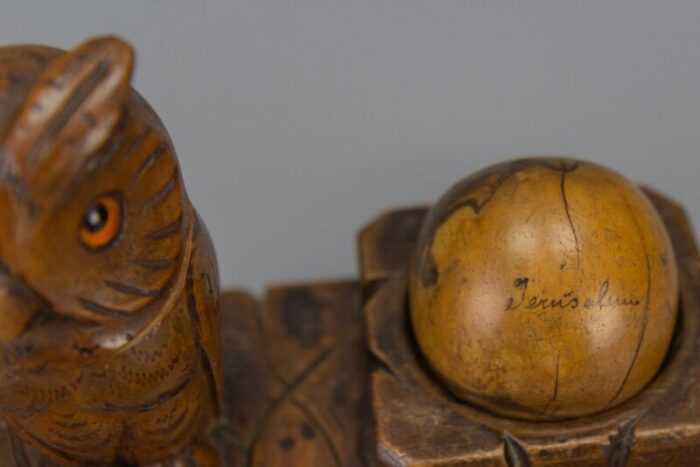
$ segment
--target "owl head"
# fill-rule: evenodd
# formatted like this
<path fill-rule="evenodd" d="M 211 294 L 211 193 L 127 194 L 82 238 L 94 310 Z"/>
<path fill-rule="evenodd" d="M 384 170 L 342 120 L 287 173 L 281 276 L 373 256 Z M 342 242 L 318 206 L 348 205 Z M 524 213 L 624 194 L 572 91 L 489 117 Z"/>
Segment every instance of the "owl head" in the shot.
<path fill-rule="evenodd" d="M 194 216 L 188 202 L 171 142 L 156 114 L 130 86 L 134 58 L 132 48 L 116 37 L 95 38 L 68 52 L 37 46 L 15 46 L 0 48 L 0 342 L 15 340 L 40 327 L 48 337 L 62 335 L 53 328 L 81 329 L 88 333 L 119 330 L 102 336 L 100 345 L 108 345 L 111 338 L 116 346 L 160 310 L 182 283 Z"/>

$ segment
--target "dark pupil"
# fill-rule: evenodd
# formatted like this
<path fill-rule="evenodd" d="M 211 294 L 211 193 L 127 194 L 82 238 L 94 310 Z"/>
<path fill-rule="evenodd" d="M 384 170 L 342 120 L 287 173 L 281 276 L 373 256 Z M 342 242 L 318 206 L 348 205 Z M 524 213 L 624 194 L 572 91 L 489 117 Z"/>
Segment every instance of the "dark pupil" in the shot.
<path fill-rule="evenodd" d="M 85 217 L 85 225 L 87 229 L 91 232 L 96 232 L 100 230 L 104 227 L 107 222 L 108 216 L 108 212 L 106 207 L 101 202 L 88 211 Z"/>

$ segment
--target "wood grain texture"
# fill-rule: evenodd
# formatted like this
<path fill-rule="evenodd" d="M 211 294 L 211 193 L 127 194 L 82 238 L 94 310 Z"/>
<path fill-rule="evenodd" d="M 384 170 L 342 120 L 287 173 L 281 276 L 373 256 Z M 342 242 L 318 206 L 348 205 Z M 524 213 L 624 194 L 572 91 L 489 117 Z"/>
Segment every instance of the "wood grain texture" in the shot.
<path fill-rule="evenodd" d="M 436 379 L 417 351 L 408 320 L 406 299 L 409 243 L 402 239 L 417 238 L 417 231 L 397 231 L 397 226 L 419 226 L 427 209 L 415 208 L 390 212 L 377 218 L 360 232 L 359 241 L 363 283 L 367 292 L 364 304 L 367 322 L 369 346 L 374 362 L 371 377 L 372 411 L 376 433 L 376 450 L 381 463 L 392 466 L 501 465 L 512 466 L 535 465 L 693 465 L 700 462 L 700 409 L 695 402 L 700 374 L 700 259 L 694 235 L 683 209 L 675 203 L 647 189 L 645 193 L 655 206 L 669 231 L 678 264 L 681 294 L 681 308 L 672 347 L 660 372 L 646 389 L 623 405 L 598 415 L 560 422 L 524 422 L 498 417 L 457 400 Z"/>
<path fill-rule="evenodd" d="M 347 282 L 275 287 L 269 290 L 261 304 L 245 294 L 224 294 L 222 304 L 225 353 L 224 363 L 229 421 L 224 437 L 226 444 L 225 465 L 240 466 L 316 466 L 320 467 L 372 465 L 370 444 L 372 440 L 367 392 L 368 382 L 366 346 L 361 316 L 361 292 L 358 282 Z"/>

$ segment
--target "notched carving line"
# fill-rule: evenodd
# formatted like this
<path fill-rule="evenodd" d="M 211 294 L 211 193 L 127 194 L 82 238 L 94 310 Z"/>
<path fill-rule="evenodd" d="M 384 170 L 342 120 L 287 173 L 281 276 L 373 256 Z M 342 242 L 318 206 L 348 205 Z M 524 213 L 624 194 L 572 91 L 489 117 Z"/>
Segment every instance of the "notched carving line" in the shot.
<path fill-rule="evenodd" d="M 342 463 L 340 455 L 330 435 L 320 422 L 316 418 L 306 405 L 294 397 L 289 397 L 292 404 L 300 410 L 321 435 L 328 446 L 331 452 L 336 467 L 342 467 Z"/>
<path fill-rule="evenodd" d="M 617 434 L 609 436 L 609 444 L 604 447 L 604 451 L 606 462 L 609 467 L 624 467 L 629 456 L 629 454 L 635 442 L 635 434 L 636 426 L 645 413 L 641 413 L 636 415 L 619 427 Z"/>
<path fill-rule="evenodd" d="M 11 166 L 8 160 L 10 156 L 0 147 L 0 185 L 6 185 L 14 196 L 15 201 L 20 205 L 25 206 L 32 217 L 35 217 L 38 213 L 38 206 L 33 199 L 27 184 L 21 176 L 17 173 L 17 169 Z"/>
<path fill-rule="evenodd" d="M 95 69 L 85 80 L 63 106 L 56 113 L 46 125 L 42 132 L 37 137 L 35 142 L 30 148 L 25 156 L 25 164 L 30 165 L 36 162 L 37 158 L 57 136 L 73 117 L 80 107 L 105 78 L 108 74 L 110 69 L 108 63 L 103 61 L 98 63 Z"/>
<path fill-rule="evenodd" d="M 202 364 L 211 385 L 213 399 L 217 409 L 217 413 L 221 413 L 222 409 L 221 405 L 223 396 L 220 392 L 219 384 L 211 357 L 208 350 L 202 341 L 202 324 L 200 321 L 200 313 L 196 297 L 194 291 L 194 276 L 192 264 L 187 270 L 186 285 L 186 297 L 187 309 L 190 316 L 195 343 L 197 350 L 200 355 Z"/>
<path fill-rule="evenodd" d="M 118 154 L 120 154 L 128 144 L 127 140 L 120 135 L 118 136 L 113 136 L 111 140 L 107 144 L 104 149 L 99 151 L 95 154 L 86 159 L 82 169 L 82 174 L 90 174 L 95 172 Z M 82 180 L 82 176 L 77 178 Z"/>
<path fill-rule="evenodd" d="M 174 263 L 174 259 L 170 258 L 158 259 L 150 259 L 138 258 L 130 260 L 131 263 L 144 268 L 154 270 L 162 270 L 167 269 Z"/>
<path fill-rule="evenodd" d="M 245 465 L 252 466 L 252 454 L 253 448 L 264 431 L 275 413 L 286 401 L 291 400 L 293 395 L 296 391 L 307 378 L 334 353 L 334 349 L 330 348 L 326 348 L 317 355 L 289 384 L 285 386 L 283 393 L 274 401 L 265 413 L 260 422 L 255 428 L 247 444 L 246 457 Z M 263 350 L 263 356 L 267 365 L 278 380 L 279 378 L 274 371 L 269 358 Z"/>
<path fill-rule="evenodd" d="M 24 447 L 24 444 L 14 431 L 10 428 L 8 429 L 10 438 L 13 459 L 17 467 L 32 467 Z"/>
<path fill-rule="evenodd" d="M 91 459 L 83 458 L 79 457 L 73 453 L 67 451 L 53 446 L 42 439 L 36 436 L 31 433 L 27 432 L 26 435 L 32 439 L 35 444 L 42 446 L 46 450 L 53 453 L 53 455 L 73 464 L 80 465 L 85 465 L 91 463 Z"/>
<path fill-rule="evenodd" d="M 190 413 L 190 411 L 186 406 L 182 413 L 168 423 L 155 429 L 151 430 L 144 430 L 145 433 L 152 435 L 170 435 L 180 428 L 183 423 L 187 417 Z M 195 412 L 199 407 L 197 405 Z"/>
<path fill-rule="evenodd" d="M 121 320 L 130 319 L 133 315 L 127 311 L 109 307 L 81 297 L 75 297 L 82 307 L 91 312 L 104 317 Z"/>
<path fill-rule="evenodd" d="M 147 238 L 151 240 L 162 240 L 166 238 L 170 237 L 178 233 L 182 224 L 183 216 L 181 212 L 177 219 L 171 223 L 163 227 L 151 232 L 146 235 Z"/>
<path fill-rule="evenodd" d="M 400 376 L 396 372 L 389 363 L 375 353 L 372 350 L 369 354 L 370 366 L 376 369 L 381 369 L 390 375 L 398 381 L 402 380 Z"/>
<path fill-rule="evenodd" d="M 504 444 L 504 457 L 508 467 L 530 467 L 531 465 L 529 457 L 525 449 L 517 438 L 509 432 L 505 432 L 503 436 Z"/>
<path fill-rule="evenodd" d="M 153 207 L 157 205 L 169 197 L 177 185 L 179 173 L 177 167 L 173 172 L 168 181 L 153 197 L 145 202 L 142 206 L 141 211 L 143 212 L 147 211 Z"/>
<path fill-rule="evenodd" d="M 382 288 L 387 281 L 386 279 L 373 279 L 366 282 L 362 285 L 362 289 L 363 301 L 365 303 L 371 300 Z"/>
<path fill-rule="evenodd" d="M 121 157 L 125 160 L 128 160 L 141 150 L 149 136 L 153 135 L 153 130 L 148 127 L 144 127 L 140 133 L 133 139 Z M 127 110 L 125 109 L 125 114 L 127 114 Z"/>
<path fill-rule="evenodd" d="M 138 297 L 146 297 L 159 298 L 161 295 L 161 291 L 156 289 L 147 289 L 134 286 L 120 282 L 110 280 L 106 280 L 105 284 L 111 288 L 121 293 Z"/>
<path fill-rule="evenodd" d="M 133 406 L 121 406 L 107 402 L 102 406 L 102 410 L 109 412 L 120 413 L 139 412 L 141 413 L 146 412 L 158 407 L 174 398 L 184 391 L 196 374 L 197 365 L 191 365 L 183 379 L 178 385 L 171 389 L 163 392 L 150 400 Z"/>
<path fill-rule="evenodd" d="M 165 154 L 169 146 L 165 143 L 160 143 L 146 158 L 137 171 L 132 179 L 132 183 L 138 182 L 149 170 L 156 161 L 158 159 L 164 154 Z"/>
<path fill-rule="evenodd" d="M 392 449 L 379 442 L 377 446 L 376 454 L 379 461 L 391 467 L 407 467 L 408 463 L 402 458 Z"/>

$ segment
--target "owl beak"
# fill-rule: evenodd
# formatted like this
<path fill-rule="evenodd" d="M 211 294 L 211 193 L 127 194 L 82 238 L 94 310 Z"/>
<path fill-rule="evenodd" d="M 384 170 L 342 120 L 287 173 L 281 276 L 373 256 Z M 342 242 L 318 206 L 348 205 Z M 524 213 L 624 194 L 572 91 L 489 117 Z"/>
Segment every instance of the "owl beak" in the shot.
<path fill-rule="evenodd" d="M 11 274 L 8 267 L 0 259 L 0 343 L 14 340 L 23 334 L 29 326 L 32 321 L 38 316 L 42 308 L 39 302 L 34 299 L 34 295 L 19 281 L 14 278 Z"/>

